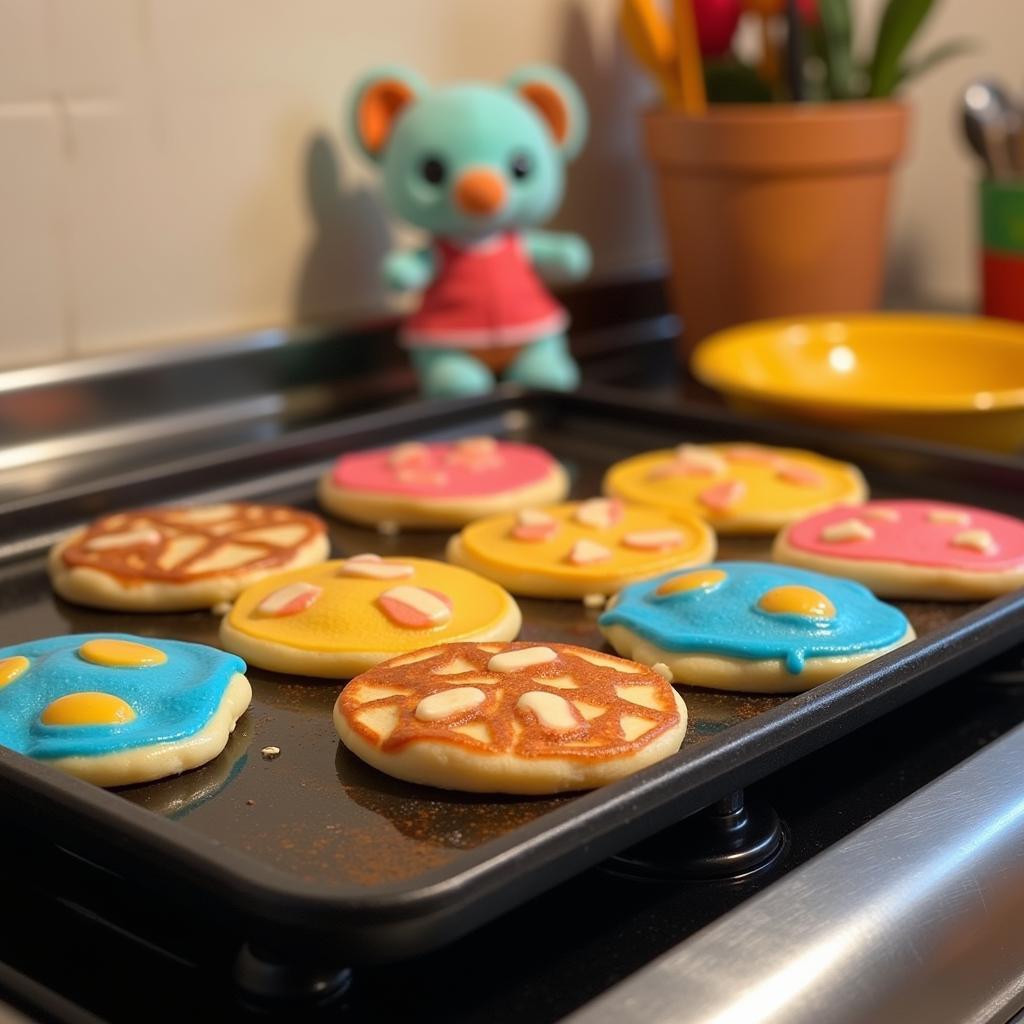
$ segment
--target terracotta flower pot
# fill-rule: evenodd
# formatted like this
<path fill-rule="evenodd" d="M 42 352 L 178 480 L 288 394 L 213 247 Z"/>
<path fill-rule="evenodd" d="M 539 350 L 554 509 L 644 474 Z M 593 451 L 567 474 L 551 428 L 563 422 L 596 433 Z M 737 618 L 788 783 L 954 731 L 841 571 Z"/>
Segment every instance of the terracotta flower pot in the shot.
<path fill-rule="evenodd" d="M 683 358 L 698 340 L 715 330 L 748 320 L 808 313 L 865 311 L 876 307 L 881 297 L 890 181 L 906 141 L 907 110 L 897 101 L 816 104 L 717 105 L 698 118 L 659 109 L 644 116 L 645 144 L 656 171 L 671 268 L 670 281 L 674 304 L 684 323 Z"/>

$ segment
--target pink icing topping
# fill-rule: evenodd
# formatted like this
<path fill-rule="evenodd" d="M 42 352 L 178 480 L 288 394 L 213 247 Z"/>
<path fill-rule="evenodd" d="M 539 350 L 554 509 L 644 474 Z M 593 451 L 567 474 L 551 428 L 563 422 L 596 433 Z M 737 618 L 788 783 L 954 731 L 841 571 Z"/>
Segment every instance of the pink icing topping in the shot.
<path fill-rule="evenodd" d="M 379 594 L 377 602 L 381 609 L 394 624 L 402 627 L 420 629 L 444 624 L 451 620 L 452 600 L 446 594 L 431 589 L 407 586 L 394 588 Z"/>
<path fill-rule="evenodd" d="M 700 502 L 713 511 L 722 512 L 727 510 L 743 499 L 747 490 L 745 482 L 738 480 L 728 480 L 713 486 L 701 492 L 698 496 Z"/>
<path fill-rule="evenodd" d="M 536 446 L 499 441 L 486 458 L 468 457 L 484 454 L 482 448 L 469 453 L 456 442 L 426 444 L 419 453 L 414 472 L 401 472 L 391 457 L 394 448 L 359 452 L 342 456 L 335 464 L 332 473 L 333 482 L 338 487 L 358 491 L 406 495 L 418 497 L 464 497 L 495 494 L 540 482 L 552 472 L 556 464 L 550 455 Z"/>
<path fill-rule="evenodd" d="M 981 571 L 1003 571 L 1024 566 L 1024 521 L 999 513 L 972 507 L 925 500 L 885 500 L 858 506 L 838 506 L 800 521 L 789 529 L 786 539 L 792 547 L 811 554 L 859 560 L 877 560 L 901 564 Z M 988 553 L 953 543 L 953 538 L 965 528 L 955 523 L 934 522 L 928 514 L 935 509 L 968 512 L 972 526 L 990 533 L 998 549 Z M 858 514 L 870 516 L 872 538 L 832 542 L 822 539 L 822 529 Z M 894 510 L 900 515 L 895 522 L 871 516 L 869 511 L 876 507 Z"/>
<path fill-rule="evenodd" d="M 811 467 L 795 462 L 786 462 L 778 465 L 776 472 L 778 478 L 789 483 L 811 487 L 820 487 L 824 482 L 824 478 L 821 473 Z"/>

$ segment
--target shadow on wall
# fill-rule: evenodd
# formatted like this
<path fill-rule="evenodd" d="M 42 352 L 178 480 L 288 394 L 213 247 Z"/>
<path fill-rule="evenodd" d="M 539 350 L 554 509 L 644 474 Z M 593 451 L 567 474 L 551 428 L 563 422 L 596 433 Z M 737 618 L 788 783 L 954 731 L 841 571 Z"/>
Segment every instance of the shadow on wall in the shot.
<path fill-rule="evenodd" d="M 899 237 L 891 230 L 889 247 L 886 259 L 886 274 L 882 308 L 898 309 L 934 305 L 934 297 L 930 301 L 922 286 L 925 279 L 923 241 L 920 237 L 907 236 Z"/>
<path fill-rule="evenodd" d="M 315 233 L 300 266 L 294 290 L 294 321 L 300 324 L 342 320 L 345 316 L 366 318 L 387 308 L 380 270 L 385 253 L 392 247 L 390 228 L 374 193 L 363 186 L 346 189 L 336 147 L 322 132 L 311 137 L 304 154 L 306 203 Z"/>
<path fill-rule="evenodd" d="M 558 229 L 579 231 L 589 241 L 595 256 L 594 274 L 600 278 L 613 278 L 662 260 L 660 225 L 657 221 L 652 179 L 643 156 L 638 113 L 649 100 L 647 84 L 635 70 L 618 31 L 606 58 L 599 53 L 591 21 L 586 16 L 584 2 L 567 5 L 562 32 L 560 66 L 581 86 L 590 112 L 590 135 L 577 161 L 571 165 L 565 202 L 551 225 Z"/>

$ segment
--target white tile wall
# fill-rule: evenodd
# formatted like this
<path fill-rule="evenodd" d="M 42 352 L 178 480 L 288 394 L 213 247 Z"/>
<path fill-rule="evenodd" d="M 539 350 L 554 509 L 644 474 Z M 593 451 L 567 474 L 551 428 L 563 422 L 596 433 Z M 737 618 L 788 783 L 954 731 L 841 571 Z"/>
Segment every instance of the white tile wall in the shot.
<path fill-rule="evenodd" d="M 20 101 L 0 108 L 0 166 L 4 178 L 0 190 L 0 361 L 8 364 L 45 362 L 63 357 L 68 352 L 71 329 L 67 288 L 64 157 L 60 121 L 52 105 L 45 101 Z"/>
<path fill-rule="evenodd" d="M 660 248 L 647 175 L 638 151 L 634 114 L 650 93 L 626 57 L 615 30 L 615 0 L 296 0 L 0 0 L 0 367 L 27 364 L 112 349 L 208 337 L 262 325 L 344 318 L 385 305 L 375 269 L 393 233 L 374 197 L 373 173 L 354 157 L 341 130 L 341 109 L 353 82 L 368 67 L 388 61 L 412 63 L 433 81 L 467 77 L 500 78 L 526 60 L 559 62 L 580 80 L 597 115 L 589 148 L 572 173 L 572 190 L 558 223 L 586 232 L 598 255 L 598 277 L 632 271 L 659 259 Z M 932 39 L 965 30 L 983 40 L 983 52 L 931 78 L 914 93 L 920 105 L 914 151 L 901 184 L 894 245 L 896 277 L 904 293 L 929 301 L 969 302 L 972 294 L 972 164 L 962 155 L 953 127 L 956 92 L 972 71 L 986 66 L 1019 77 L 1024 5 L 1017 0 L 945 0 L 929 32 Z M 871 11 L 881 0 L 856 0 L 861 11 Z"/>
<path fill-rule="evenodd" d="M 0 0 L 0 101 L 5 104 L 45 99 L 52 92 L 51 69 L 53 55 L 51 49 L 51 12 L 47 4 L 30 0 Z"/>

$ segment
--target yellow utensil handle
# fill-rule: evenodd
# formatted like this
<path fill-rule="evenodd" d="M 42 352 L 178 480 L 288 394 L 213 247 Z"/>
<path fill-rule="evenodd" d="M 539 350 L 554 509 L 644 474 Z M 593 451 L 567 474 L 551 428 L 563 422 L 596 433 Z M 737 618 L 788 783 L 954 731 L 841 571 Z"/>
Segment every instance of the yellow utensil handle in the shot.
<path fill-rule="evenodd" d="M 679 105 L 679 91 L 677 77 L 675 73 L 676 57 L 676 44 L 671 28 L 653 0 L 623 0 L 620 12 L 620 27 L 628 45 L 636 58 L 651 74 L 660 88 L 667 105 L 674 107 Z"/>
<path fill-rule="evenodd" d="M 706 113 L 707 102 L 700 46 L 692 0 L 674 0 L 674 12 L 678 85 L 683 112 L 691 116 L 699 116 Z"/>

